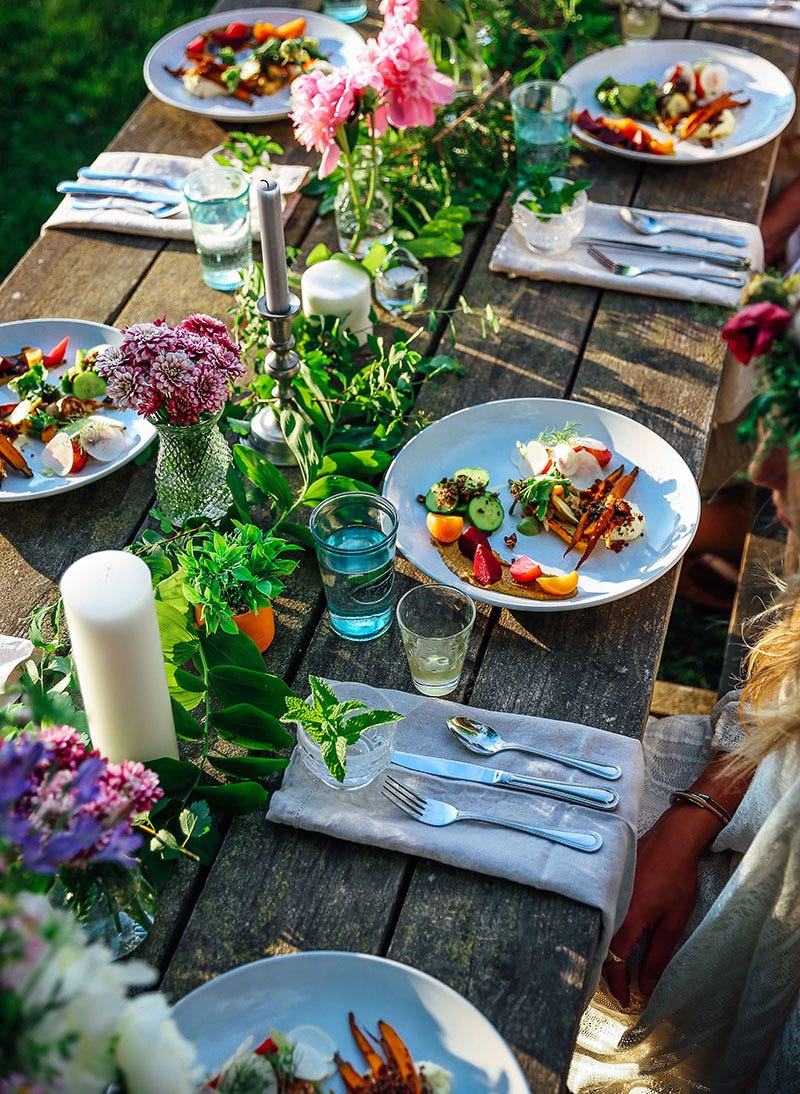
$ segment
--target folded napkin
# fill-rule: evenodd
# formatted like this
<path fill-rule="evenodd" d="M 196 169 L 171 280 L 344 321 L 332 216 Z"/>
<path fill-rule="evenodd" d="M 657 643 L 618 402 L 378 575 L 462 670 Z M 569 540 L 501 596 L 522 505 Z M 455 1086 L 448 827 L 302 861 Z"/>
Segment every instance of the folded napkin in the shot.
<path fill-rule="evenodd" d="M 344 791 L 326 786 L 307 769 L 297 749 L 293 754 L 280 790 L 272 796 L 267 816 L 270 820 L 356 842 L 404 852 L 558 893 L 601 910 L 602 933 L 591 975 L 592 990 L 597 983 L 609 941 L 623 919 L 632 890 L 638 813 L 643 784 L 642 750 L 638 741 L 586 726 L 516 714 L 504 714 L 394 690 L 375 689 L 362 684 L 330 681 L 339 699 L 359 699 L 376 708 L 394 709 L 406 716 L 397 726 L 397 750 L 471 762 L 564 782 L 609 786 L 619 792 L 620 805 L 610 814 L 524 792 L 442 779 L 392 766 L 389 773 L 404 784 L 457 806 L 532 824 L 602 833 L 604 844 L 596 853 L 579 852 L 514 830 L 465 821 L 437 829 L 413 820 L 381 795 L 382 776 L 361 790 Z M 444 722 L 457 714 L 488 722 L 509 739 L 583 758 L 619 764 L 624 775 L 612 783 L 554 763 L 511 751 L 487 758 L 472 755 L 451 736 Z"/>
<path fill-rule="evenodd" d="M 20 665 L 30 657 L 34 649 L 33 643 L 28 640 L 13 636 L 0 635 L 0 691 L 4 687 L 14 685 L 19 674 L 18 670 Z"/>
<path fill-rule="evenodd" d="M 192 240 L 192 234 L 188 212 L 183 204 L 174 216 L 158 220 L 150 214 L 145 203 L 139 208 L 110 199 L 94 208 L 80 208 L 74 203 L 89 200 L 84 196 L 66 196 L 42 228 L 42 233 L 49 228 L 88 228 L 170 239 Z M 95 169 L 113 173 L 154 174 L 180 179 L 207 161 L 189 157 L 135 152 L 112 152 L 100 154 L 91 166 Z M 299 200 L 299 191 L 308 174 L 308 169 L 302 166 L 273 164 L 269 170 L 257 169 L 251 174 L 251 217 L 255 235 L 258 236 L 258 210 L 255 183 L 260 178 L 273 178 L 281 188 L 284 224 L 288 221 Z M 87 180 L 87 185 L 120 187 L 133 190 L 139 188 L 160 189 L 159 183 Z M 163 187 L 166 197 L 177 192 Z"/>
<path fill-rule="evenodd" d="M 688 21 L 714 21 L 756 23 L 795 29 L 800 28 L 800 8 L 790 8 L 772 7 L 765 3 L 761 6 L 756 6 L 755 0 L 753 4 L 717 2 L 710 0 L 708 10 L 701 12 L 692 12 L 676 6 L 668 1 L 664 0 L 662 14 L 666 18 Z"/>
<path fill-rule="evenodd" d="M 653 266 L 698 271 L 712 275 L 738 272 L 694 259 L 664 254 L 654 249 L 658 245 L 724 253 L 750 260 L 753 271 L 763 270 L 763 244 L 759 228 L 754 224 L 701 215 L 649 211 L 668 224 L 740 236 L 747 239 L 746 248 L 736 248 L 673 232 L 652 236 L 640 235 L 622 221 L 619 206 L 589 202 L 585 229 L 567 253 L 553 255 L 530 250 L 513 224 L 506 229 L 490 260 L 490 270 L 514 276 L 526 276 L 536 279 L 566 281 L 662 297 L 693 300 L 733 307 L 740 302 L 742 289 L 699 280 L 658 274 L 627 278 L 609 273 L 588 255 L 583 238 L 588 237 L 629 241 L 648 244 L 653 250 L 615 249 L 611 244 L 597 245 L 599 250 L 623 264 L 641 267 Z"/>

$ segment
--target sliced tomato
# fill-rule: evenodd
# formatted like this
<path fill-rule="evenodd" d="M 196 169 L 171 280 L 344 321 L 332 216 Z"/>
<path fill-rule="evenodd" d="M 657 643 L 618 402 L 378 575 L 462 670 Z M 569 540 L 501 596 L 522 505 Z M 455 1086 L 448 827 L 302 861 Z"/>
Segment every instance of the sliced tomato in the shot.
<path fill-rule="evenodd" d="M 250 28 L 242 22 L 232 22 L 224 30 L 216 31 L 212 31 L 212 36 L 215 42 L 221 45 L 225 45 L 234 46 L 247 40 L 250 36 Z"/>
<path fill-rule="evenodd" d="M 52 351 L 44 356 L 43 361 L 44 367 L 49 369 L 56 367 L 62 363 L 64 359 L 69 341 L 69 336 L 62 339 L 53 349 Z"/>
<path fill-rule="evenodd" d="M 604 447 L 600 448 L 594 448 L 586 446 L 578 446 L 576 450 L 578 451 L 583 450 L 591 453 L 602 467 L 604 467 L 611 461 L 613 454 L 610 450 Z"/>
<path fill-rule="evenodd" d="M 73 438 L 72 440 L 73 458 L 73 463 L 69 473 L 73 474 L 82 470 L 86 464 L 89 456 L 88 452 L 83 449 L 79 441 Z"/>
<path fill-rule="evenodd" d="M 205 35 L 199 35 L 186 46 L 185 51 L 187 54 L 202 55 L 205 50 L 205 46 L 206 42 Z"/>
<path fill-rule="evenodd" d="M 522 555 L 517 558 L 511 563 L 510 570 L 510 575 L 514 581 L 524 584 L 529 583 L 538 579 L 542 573 L 542 569 L 540 565 L 527 556 Z"/>
<path fill-rule="evenodd" d="M 267 1055 L 274 1054 L 277 1050 L 277 1045 L 271 1037 L 267 1037 L 258 1047 L 253 1050 L 256 1055 Z"/>

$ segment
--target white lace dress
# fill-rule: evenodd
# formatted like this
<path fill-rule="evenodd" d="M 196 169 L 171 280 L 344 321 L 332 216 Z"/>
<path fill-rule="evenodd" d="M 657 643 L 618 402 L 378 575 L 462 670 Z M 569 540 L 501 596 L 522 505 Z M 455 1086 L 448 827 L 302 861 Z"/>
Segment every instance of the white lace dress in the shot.
<path fill-rule="evenodd" d="M 769 755 L 761 764 L 739 808 L 702 863 L 698 901 L 686 935 L 643 1012 L 622 1011 L 601 984 L 583 1019 L 567 1084 L 574 1094 L 685 1094 L 708 1091 L 729 1094 L 792 1094 L 800 1091 L 800 741 Z M 671 790 L 687 786 L 701 773 L 713 753 L 733 747 L 741 734 L 735 692 L 719 702 L 711 717 L 683 716 L 649 721 L 645 736 L 646 788 L 640 832 L 646 831 L 666 807 Z"/>

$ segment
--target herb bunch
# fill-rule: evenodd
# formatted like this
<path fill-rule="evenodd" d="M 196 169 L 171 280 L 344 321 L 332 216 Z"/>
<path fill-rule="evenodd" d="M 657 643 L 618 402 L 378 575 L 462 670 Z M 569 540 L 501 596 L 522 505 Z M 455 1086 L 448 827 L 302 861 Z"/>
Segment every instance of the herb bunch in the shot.
<path fill-rule="evenodd" d="M 534 166 L 526 182 L 526 188 L 532 196 L 521 201 L 522 205 L 535 212 L 540 219 L 566 212 L 572 207 L 577 196 L 591 186 L 591 182 L 587 180 L 579 180 L 575 182 L 563 182 L 563 172 L 568 171 L 568 163 L 545 163 Z M 556 180 L 563 184 L 555 185 Z"/>

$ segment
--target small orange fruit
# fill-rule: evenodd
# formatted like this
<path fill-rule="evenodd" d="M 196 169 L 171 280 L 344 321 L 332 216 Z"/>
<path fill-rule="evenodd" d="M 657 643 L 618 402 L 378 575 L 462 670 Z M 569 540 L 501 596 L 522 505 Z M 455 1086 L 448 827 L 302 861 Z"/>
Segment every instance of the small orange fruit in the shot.
<path fill-rule="evenodd" d="M 563 575 L 543 575 L 537 579 L 537 583 L 541 590 L 549 595 L 558 596 L 568 596 L 576 589 L 578 582 L 578 576 L 577 571 L 572 571 L 571 573 Z"/>
<path fill-rule="evenodd" d="M 464 521 L 462 516 L 449 514 L 441 514 L 429 512 L 426 517 L 426 525 L 433 538 L 442 543 L 452 543 L 458 539 L 464 527 Z"/>

